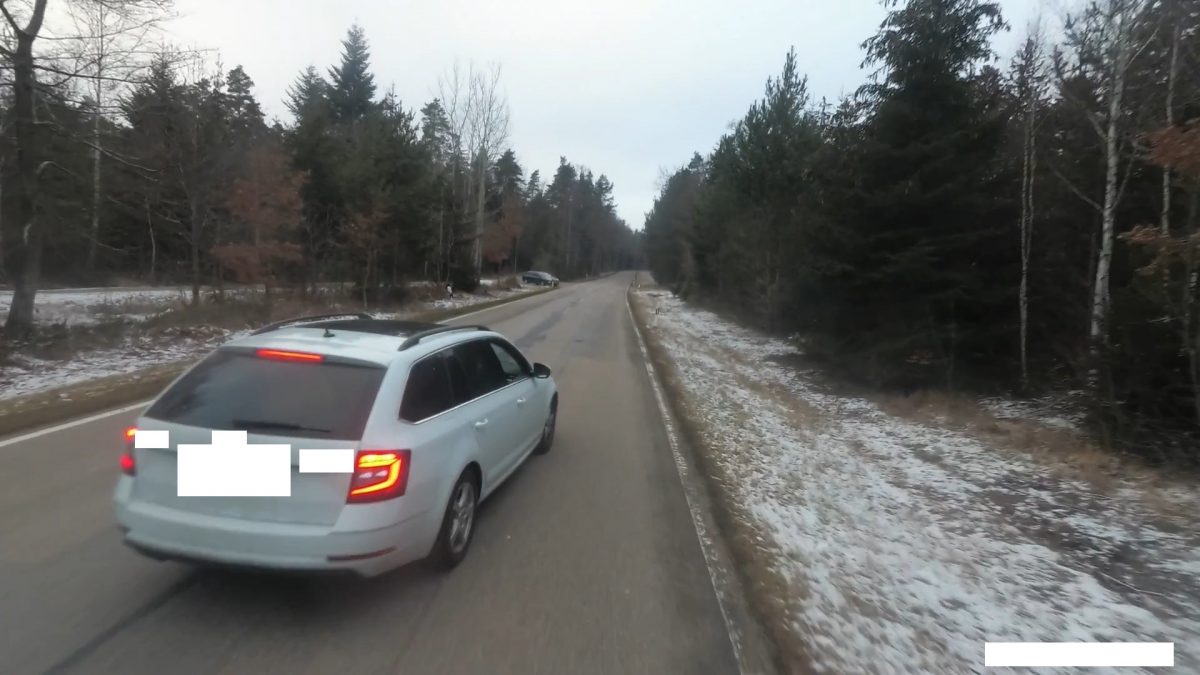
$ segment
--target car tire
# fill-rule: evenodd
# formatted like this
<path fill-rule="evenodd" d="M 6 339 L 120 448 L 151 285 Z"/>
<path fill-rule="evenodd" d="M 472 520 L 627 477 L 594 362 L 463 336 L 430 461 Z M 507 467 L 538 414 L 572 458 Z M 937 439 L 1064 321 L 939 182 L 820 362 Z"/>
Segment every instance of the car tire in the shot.
<path fill-rule="evenodd" d="M 466 556 L 473 538 L 476 512 L 478 504 L 479 486 L 475 476 L 469 471 L 464 471 L 456 482 L 447 505 L 440 530 L 429 559 L 434 568 L 444 571 L 449 571 L 458 565 Z"/>
<path fill-rule="evenodd" d="M 553 444 L 557 419 L 557 407 L 558 403 L 557 396 L 555 396 L 543 427 L 542 436 L 535 450 L 535 454 L 539 455 L 543 455 L 549 452 Z"/>

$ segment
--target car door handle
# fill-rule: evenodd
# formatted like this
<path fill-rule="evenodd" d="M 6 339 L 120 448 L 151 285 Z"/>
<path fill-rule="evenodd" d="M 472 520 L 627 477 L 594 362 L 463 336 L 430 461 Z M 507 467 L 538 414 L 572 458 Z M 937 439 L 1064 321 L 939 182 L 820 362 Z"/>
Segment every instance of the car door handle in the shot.
<path fill-rule="evenodd" d="M 522 406 L 526 403 L 527 399 L 523 397 L 517 399 L 516 402 L 518 406 Z"/>
<path fill-rule="evenodd" d="M 477 429 L 481 429 L 487 426 L 488 421 L 487 418 L 474 422 L 474 427 Z"/>

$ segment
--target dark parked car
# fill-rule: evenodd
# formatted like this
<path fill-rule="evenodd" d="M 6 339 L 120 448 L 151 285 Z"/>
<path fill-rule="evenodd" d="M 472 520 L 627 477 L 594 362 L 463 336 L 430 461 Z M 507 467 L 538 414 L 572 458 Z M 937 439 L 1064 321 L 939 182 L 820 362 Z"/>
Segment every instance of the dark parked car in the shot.
<path fill-rule="evenodd" d="M 522 275 L 522 282 L 531 285 L 558 287 L 559 283 L 559 279 L 547 273 L 538 271 L 528 271 Z"/>

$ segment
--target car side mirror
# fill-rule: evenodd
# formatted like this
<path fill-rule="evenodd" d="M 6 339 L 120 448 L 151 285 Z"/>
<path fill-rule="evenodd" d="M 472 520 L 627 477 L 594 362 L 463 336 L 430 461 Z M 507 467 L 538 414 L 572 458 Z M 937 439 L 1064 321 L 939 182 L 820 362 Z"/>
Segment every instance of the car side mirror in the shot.
<path fill-rule="evenodd" d="M 550 377 L 552 372 L 550 368 L 544 364 L 540 363 L 535 363 L 533 367 L 533 373 L 535 378 L 545 379 Z"/>

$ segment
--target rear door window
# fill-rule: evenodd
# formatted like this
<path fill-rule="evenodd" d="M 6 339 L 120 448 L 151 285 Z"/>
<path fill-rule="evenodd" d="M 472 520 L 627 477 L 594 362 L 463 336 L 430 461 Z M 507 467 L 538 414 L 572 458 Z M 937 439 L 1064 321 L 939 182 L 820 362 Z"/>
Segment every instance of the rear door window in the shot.
<path fill-rule="evenodd" d="M 441 413 L 456 405 L 456 398 L 451 387 L 451 382 L 445 358 L 440 353 L 419 361 L 413 366 L 409 375 L 402 401 L 400 415 L 403 420 L 410 422 L 419 422 Z"/>
<path fill-rule="evenodd" d="M 505 386 L 508 382 L 501 363 L 487 341 L 476 340 L 453 347 L 451 351 L 463 368 L 466 386 L 469 393 L 469 398 L 477 398 Z"/>
<path fill-rule="evenodd" d="M 255 356 L 226 350 L 214 353 L 167 391 L 145 415 L 151 418 L 185 425 L 224 430 L 236 430 L 284 436 L 353 440 L 360 439 L 385 372 L 385 368 L 334 363 L 298 363 L 263 359 Z"/>

